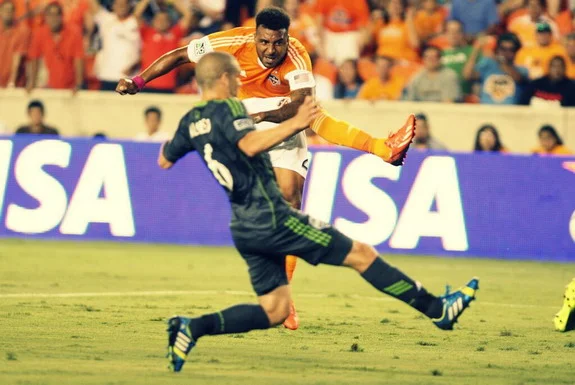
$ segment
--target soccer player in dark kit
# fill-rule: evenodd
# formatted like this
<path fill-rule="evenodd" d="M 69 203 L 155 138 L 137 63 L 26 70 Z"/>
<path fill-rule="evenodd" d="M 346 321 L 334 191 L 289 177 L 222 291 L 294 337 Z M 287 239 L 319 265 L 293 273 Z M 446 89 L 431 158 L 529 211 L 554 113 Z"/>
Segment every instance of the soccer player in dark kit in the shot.
<path fill-rule="evenodd" d="M 478 286 L 478 279 L 474 278 L 465 286 L 454 292 L 437 297 L 427 292 L 421 284 L 385 262 L 372 246 L 351 239 L 329 225 L 314 219 L 291 207 L 279 190 L 267 150 L 306 128 L 320 113 L 320 107 L 308 96 L 294 117 L 269 130 L 256 131 L 252 120 L 241 102 L 234 97 L 240 85 L 240 68 L 236 59 L 228 53 L 212 52 L 201 58 L 196 67 L 196 77 L 202 92 L 202 102 L 183 117 L 173 138 L 162 147 L 158 161 L 162 168 L 168 169 L 189 152 L 196 151 L 227 193 L 232 209 L 231 230 L 234 244 L 248 265 L 251 282 L 260 304 L 239 304 L 218 312 L 194 318 L 175 316 L 168 321 L 168 356 L 172 370 L 180 372 L 188 354 L 202 336 L 233 333 L 242 333 L 258 329 L 266 329 L 282 323 L 289 314 L 291 297 L 285 267 L 285 255 L 295 255 L 313 265 L 324 264 L 349 267 L 355 270 L 376 289 L 400 300 L 427 316 L 441 329 L 449 330 L 474 299 Z"/>

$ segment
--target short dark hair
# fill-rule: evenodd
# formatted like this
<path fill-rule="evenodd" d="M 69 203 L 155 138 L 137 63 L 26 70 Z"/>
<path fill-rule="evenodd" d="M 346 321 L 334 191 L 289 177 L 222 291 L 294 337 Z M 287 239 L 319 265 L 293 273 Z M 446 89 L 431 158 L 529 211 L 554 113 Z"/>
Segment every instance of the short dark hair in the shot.
<path fill-rule="evenodd" d="M 44 109 L 44 104 L 39 100 L 34 100 L 30 101 L 27 107 L 27 111 L 30 112 L 33 108 L 37 108 L 40 109 L 41 113 L 44 114 L 45 108 Z"/>
<path fill-rule="evenodd" d="M 502 33 L 504 34 L 500 35 L 497 41 L 497 49 L 498 47 L 499 49 L 503 42 L 510 42 L 514 44 L 515 53 L 521 49 L 522 45 L 519 39 L 516 34 L 512 33 Z"/>
<path fill-rule="evenodd" d="M 419 113 L 415 115 L 416 119 L 416 120 L 421 121 L 429 122 L 428 121 L 428 119 L 426 115 L 422 112 Z"/>
<path fill-rule="evenodd" d="M 144 115 L 147 117 L 150 113 L 156 113 L 159 117 L 161 120 L 162 114 L 162 113 L 160 109 L 158 107 L 154 106 L 151 106 L 145 109 Z"/>
<path fill-rule="evenodd" d="M 426 52 L 432 50 L 436 51 L 439 57 L 443 56 L 442 55 L 442 50 L 438 47 L 434 45 L 425 45 L 421 52 L 421 56 L 422 58 L 425 53 Z"/>
<path fill-rule="evenodd" d="M 263 26 L 264 28 L 276 31 L 284 29 L 288 30 L 290 26 L 291 22 L 289 15 L 282 9 L 277 7 L 267 7 L 262 10 L 256 15 L 256 28 Z"/>
<path fill-rule="evenodd" d="M 566 68 L 566 62 L 564 57 L 559 55 L 555 55 L 557 56 L 553 56 L 549 62 L 549 64 L 550 64 L 555 61 L 557 61 L 561 62 L 564 68 Z"/>
<path fill-rule="evenodd" d="M 543 132 L 546 132 L 553 136 L 556 141 L 557 145 L 563 145 L 563 142 L 561 138 L 558 134 L 555 128 L 551 125 L 547 124 L 548 125 L 544 125 L 539 129 L 538 134 L 539 137 Z"/>

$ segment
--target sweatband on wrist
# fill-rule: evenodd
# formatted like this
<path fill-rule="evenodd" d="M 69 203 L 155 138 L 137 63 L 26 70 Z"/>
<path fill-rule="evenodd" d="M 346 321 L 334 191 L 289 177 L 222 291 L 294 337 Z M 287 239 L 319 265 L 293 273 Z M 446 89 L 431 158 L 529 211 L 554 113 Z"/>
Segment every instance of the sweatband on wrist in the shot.
<path fill-rule="evenodd" d="M 140 75 L 136 76 L 131 79 L 134 83 L 138 89 L 138 91 L 142 90 L 144 87 L 146 83 L 144 79 L 140 76 L 138 76 Z"/>

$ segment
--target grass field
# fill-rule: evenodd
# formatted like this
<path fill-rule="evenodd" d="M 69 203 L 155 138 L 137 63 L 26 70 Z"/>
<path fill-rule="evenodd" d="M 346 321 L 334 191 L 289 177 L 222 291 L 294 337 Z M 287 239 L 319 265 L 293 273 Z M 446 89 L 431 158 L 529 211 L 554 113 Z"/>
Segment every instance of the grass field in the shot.
<path fill-rule="evenodd" d="M 165 320 L 175 313 L 194 315 L 213 311 L 235 303 L 254 301 L 243 261 L 233 249 L 97 243 L 72 243 L 2 240 L 0 244 L 0 384 L 319 384 L 575 384 L 575 333 L 554 332 L 551 320 L 561 303 L 564 285 L 575 275 L 575 265 L 469 259 L 393 256 L 387 259 L 420 280 L 434 292 L 443 292 L 446 281 L 458 286 L 475 274 L 482 278 L 478 299 L 463 317 L 456 332 L 443 332 L 405 305 L 381 295 L 351 271 L 329 267 L 312 268 L 300 262 L 294 282 L 294 292 L 302 323 L 300 330 L 293 332 L 280 328 L 247 334 L 203 338 L 181 374 L 168 373 L 165 358 Z"/>

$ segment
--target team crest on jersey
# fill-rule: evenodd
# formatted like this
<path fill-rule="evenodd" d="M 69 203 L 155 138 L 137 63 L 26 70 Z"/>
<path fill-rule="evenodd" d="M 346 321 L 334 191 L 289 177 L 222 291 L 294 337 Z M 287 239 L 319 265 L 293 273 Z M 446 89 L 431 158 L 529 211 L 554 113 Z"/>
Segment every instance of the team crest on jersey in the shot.
<path fill-rule="evenodd" d="M 206 53 L 206 49 L 205 44 L 206 43 L 198 41 L 195 45 L 195 55 L 200 56 L 205 54 Z"/>
<path fill-rule="evenodd" d="M 270 74 L 268 78 L 272 84 L 272 85 L 276 86 L 280 85 L 280 80 L 276 75 L 272 74 Z"/>

